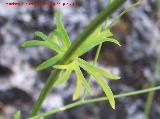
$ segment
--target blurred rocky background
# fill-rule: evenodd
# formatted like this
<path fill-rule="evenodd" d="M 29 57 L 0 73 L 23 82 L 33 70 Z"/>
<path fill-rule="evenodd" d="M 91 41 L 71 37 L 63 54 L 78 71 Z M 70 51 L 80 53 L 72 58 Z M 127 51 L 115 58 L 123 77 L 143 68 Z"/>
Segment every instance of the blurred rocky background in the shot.
<path fill-rule="evenodd" d="M 38 96 L 40 91 L 43 87 L 46 80 L 50 73 L 51 69 L 43 71 L 36 71 L 35 67 L 43 61 L 54 55 L 54 52 L 42 47 L 36 47 L 22 48 L 21 45 L 24 41 L 34 39 L 34 31 L 41 31 L 47 34 L 51 33 L 56 27 L 54 17 L 55 10 L 60 9 L 62 12 L 63 22 L 73 42 L 76 35 L 80 33 L 80 32 L 107 4 L 107 0 L 76 0 L 80 5 L 76 7 L 70 6 L 71 7 L 25 6 L 6 6 L 4 2 L 11 2 L 11 0 L 1 0 L 0 3 L 0 114 L 6 119 L 12 119 L 15 112 L 19 109 L 22 113 L 22 119 L 25 119 L 30 114 L 32 107 Z M 117 81 L 108 81 L 115 95 L 116 94 L 147 88 L 151 84 L 153 73 L 155 70 L 156 60 L 160 52 L 160 10 L 158 4 L 159 0 L 145 0 L 142 4 L 122 17 L 111 29 L 115 36 L 121 43 L 123 47 L 118 47 L 110 43 L 104 43 L 101 52 L 98 63 L 99 67 L 106 67 L 112 72 L 121 76 L 121 80 Z M 104 102 L 82 106 L 45 118 L 48 119 L 144 119 L 144 110 L 147 94 L 136 96 L 116 99 L 116 110 L 112 110 L 110 106 Z M 74 75 L 72 75 L 67 83 L 61 87 L 54 88 L 45 101 L 41 111 L 48 111 L 54 108 L 68 104 L 72 102 L 71 97 L 75 87 Z M 160 119 L 160 93 L 158 90 L 155 94 L 154 102 L 151 111 L 149 119 Z M 100 87 L 93 83 L 94 92 L 92 96 L 102 96 L 104 95 Z M 123 7 L 123 8 L 114 13 L 111 18 L 114 18 L 118 15 L 120 11 L 126 8 L 137 0 L 128 0 Z M 92 60 L 97 49 L 94 49 L 83 57 L 86 59 Z M 157 77 L 158 85 L 160 84 L 160 77 Z"/>

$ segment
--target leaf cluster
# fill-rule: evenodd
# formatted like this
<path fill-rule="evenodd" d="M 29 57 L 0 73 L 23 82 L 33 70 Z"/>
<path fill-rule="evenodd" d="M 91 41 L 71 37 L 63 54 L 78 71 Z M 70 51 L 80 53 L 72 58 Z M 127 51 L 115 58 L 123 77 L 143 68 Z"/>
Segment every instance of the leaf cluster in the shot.
<path fill-rule="evenodd" d="M 43 70 L 50 67 L 62 70 L 62 74 L 60 78 L 57 80 L 56 84 L 61 84 L 65 82 L 70 76 L 71 72 L 74 71 L 76 75 L 77 79 L 77 82 L 75 91 L 73 95 L 73 100 L 75 100 L 79 98 L 82 91 L 82 84 L 90 94 L 92 90 L 89 84 L 86 80 L 82 73 L 81 68 L 82 68 L 95 78 L 97 82 L 102 88 L 106 95 L 109 100 L 110 104 L 113 109 L 115 108 L 115 102 L 112 91 L 111 90 L 107 83 L 105 82 L 104 78 L 111 79 L 119 79 L 119 77 L 105 70 L 99 68 L 95 66 L 80 58 L 79 57 L 86 53 L 96 46 L 104 42 L 111 42 L 120 46 L 119 42 L 115 39 L 114 40 L 113 35 L 108 28 L 103 29 L 99 27 L 86 39 L 74 53 L 72 60 L 67 64 L 58 64 L 58 63 L 65 53 L 70 47 L 71 45 L 71 41 L 67 32 L 62 24 L 61 15 L 59 11 L 57 11 L 55 15 L 56 22 L 57 26 L 57 29 L 52 32 L 51 35 L 48 36 L 43 33 L 39 31 L 35 32 L 35 35 L 39 37 L 42 40 L 33 40 L 27 41 L 22 44 L 22 46 L 26 47 L 31 46 L 42 46 L 50 49 L 57 53 L 56 54 L 56 55 L 52 57 L 40 64 L 37 68 L 37 70 Z"/>

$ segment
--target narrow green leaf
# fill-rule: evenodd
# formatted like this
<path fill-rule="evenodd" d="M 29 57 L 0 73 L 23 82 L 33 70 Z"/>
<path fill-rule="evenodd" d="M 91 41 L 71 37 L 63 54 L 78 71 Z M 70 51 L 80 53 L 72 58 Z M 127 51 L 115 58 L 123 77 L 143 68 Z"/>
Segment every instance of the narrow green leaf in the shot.
<path fill-rule="evenodd" d="M 116 44 L 120 46 L 119 42 L 115 39 L 111 38 L 107 38 L 103 36 L 97 36 L 92 39 L 89 39 L 84 42 L 76 51 L 75 53 L 75 57 L 78 57 L 82 55 L 87 52 L 94 47 L 104 42 L 111 42 Z"/>
<path fill-rule="evenodd" d="M 75 61 L 72 62 L 72 63 L 65 65 L 55 65 L 54 68 L 59 69 L 75 69 L 73 68 L 77 67 Z"/>
<path fill-rule="evenodd" d="M 70 65 L 55 65 L 54 68 L 57 69 L 70 69 L 71 68 Z"/>
<path fill-rule="evenodd" d="M 69 78 L 71 74 L 72 70 L 73 69 L 69 69 L 65 71 L 65 72 L 66 73 L 62 72 L 62 76 L 61 74 L 59 78 L 56 82 L 55 85 L 60 85 L 65 83 Z"/>
<path fill-rule="evenodd" d="M 62 55 L 57 55 L 45 61 L 39 65 L 36 69 L 39 70 L 43 70 L 55 64 L 61 59 Z"/>
<path fill-rule="evenodd" d="M 43 40 L 45 40 L 43 41 L 49 40 L 48 36 L 43 33 L 44 32 L 37 31 L 36 30 L 35 35 L 39 37 Z"/>
<path fill-rule="evenodd" d="M 52 43 L 52 44 L 48 42 L 36 40 L 31 40 L 29 41 L 25 41 L 22 45 L 22 47 L 37 46 L 42 46 L 53 50 L 57 52 L 57 53 L 61 53 L 62 52 L 61 48 L 57 45 Z"/>
<path fill-rule="evenodd" d="M 92 91 L 91 87 L 90 86 L 84 77 L 79 67 L 77 67 L 75 71 L 77 78 L 77 79 L 81 80 L 84 86 L 89 93 L 93 92 Z"/>
<path fill-rule="evenodd" d="M 61 16 L 61 15 L 60 11 L 57 11 L 55 16 L 56 18 L 57 27 L 60 32 L 61 30 L 61 32 L 63 36 L 63 38 L 61 39 L 63 43 L 64 47 L 69 48 L 71 44 L 70 39 L 67 32 L 66 31 L 62 23 Z"/>
<path fill-rule="evenodd" d="M 39 36 L 40 38 L 44 40 L 44 41 L 33 40 L 24 42 L 22 45 L 23 47 L 34 46 L 43 46 L 53 50 L 57 52 L 58 53 L 63 52 L 63 50 L 58 46 L 59 45 L 55 43 L 50 40 L 48 36 L 47 36 L 43 33 L 39 31 L 35 32 L 36 36 Z"/>
<path fill-rule="evenodd" d="M 118 40 L 117 40 L 113 38 L 106 38 L 105 37 L 104 42 L 111 42 L 119 46 L 121 46 L 121 45 Z"/>
<path fill-rule="evenodd" d="M 36 33 L 35 31 L 36 36 L 40 37 L 43 41 L 44 40 L 48 47 L 58 52 L 60 50 L 61 50 L 59 46 L 57 46 L 59 45 L 55 43 L 50 40 L 48 36 L 43 33 L 44 32 L 37 31 Z"/>
<path fill-rule="evenodd" d="M 92 74 L 95 78 L 99 84 L 102 88 L 106 95 L 112 108 L 115 109 L 115 103 L 114 96 L 111 89 L 110 88 L 106 82 L 102 79 L 94 74 L 95 75 Z"/>
<path fill-rule="evenodd" d="M 35 40 L 29 40 L 31 41 L 25 41 L 22 45 L 22 47 L 37 46 L 43 46 L 48 48 L 47 44 L 43 41 Z"/>
<path fill-rule="evenodd" d="M 14 119 L 21 119 L 21 112 L 19 110 L 18 112 L 16 112 L 15 116 L 14 114 Z"/>
<path fill-rule="evenodd" d="M 80 78 L 77 74 L 77 82 L 75 91 L 73 95 L 73 100 L 77 100 L 79 97 L 81 93 L 82 89 L 82 83 Z M 76 70 L 75 69 L 75 71 L 76 71 Z"/>
<path fill-rule="evenodd" d="M 103 70 L 97 67 L 95 67 L 96 71 L 98 71 L 98 73 L 109 79 L 117 80 L 121 78 L 120 77 L 113 74 L 105 70 Z"/>

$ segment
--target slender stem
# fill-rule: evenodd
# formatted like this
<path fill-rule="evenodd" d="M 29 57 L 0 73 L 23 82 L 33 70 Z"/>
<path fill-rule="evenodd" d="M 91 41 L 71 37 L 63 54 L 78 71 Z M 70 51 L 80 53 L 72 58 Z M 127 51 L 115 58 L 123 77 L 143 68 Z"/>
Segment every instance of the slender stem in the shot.
<path fill-rule="evenodd" d="M 97 65 L 96 64 L 98 60 L 99 55 L 101 50 L 102 45 L 101 43 L 98 47 L 95 58 L 93 64 L 93 65 Z"/>
<path fill-rule="evenodd" d="M 118 20 L 129 11 L 131 10 L 142 3 L 144 1 L 142 0 L 138 0 L 138 1 L 134 3 L 130 6 L 127 8 L 122 12 L 115 18 L 114 19 L 109 26 L 109 28 L 113 27 L 115 24 L 115 22 L 116 24 Z"/>
<path fill-rule="evenodd" d="M 145 106 L 145 110 L 144 113 L 147 119 L 149 116 L 149 115 L 153 102 L 155 92 L 153 91 L 149 93 L 147 99 Z M 150 87 L 155 87 L 157 83 L 157 80 L 156 80 L 160 70 L 160 56 L 157 58 L 156 69 L 154 73 L 152 78 L 152 82 Z"/>
<path fill-rule="evenodd" d="M 57 108 L 51 111 L 45 113 L 41 113 L 41 115 L 45 116 L 44 117 L 58 113 L 66 110 L 74 108 L 78 106 L 80 106 L 86 104 L 95 103 L 108 100 L 106 96 L 104 97 L 100 97 L 92 99 L 87 99 L 83 101 L 78 101 L 67 105 L 63 107 Z M 160 90 L 160 86 L 158 86 L 156 87 L 150 88 L 136 91 L 124 93 L 116 95 L 114 95 L 114 98 L 120 98 L 132 96 L 138 95 L 146 93 L 153 91 L 155 91 Z M 28 119 L 38 119 L 39 115 L 35 116 Z"/>
<path fill-rule="evenodd" d="M 59 63 L 60 64 L 65 64 L 67 63 L 72 59 L 75 52 L 78 48 L 86 39 L 94 30 L 95 29 L 103 22 L 105 21 L 105 19 L 109 16 L 123 4 L 126 0 L 114 0 L 114 1 L 110 6 L 106 7 L 103 11 L 98 14 L 96 18 L 92 20 L 88 26 L 84 29 L 85 30 L 81 32 L 80 35 L 77 36 L 71 46 L 64 55 L 64 56 Z M 45 84 L 44 88 L 42 90 L 39 95 L 38 99 L 35 104 L 32 111 L 32 116 L 35 116 L 40 109 L 43 102 L 46 97 L 52 88 L 52 87 L 57 79 L 58 79 L 59 73 L 60 75 L 60 70 L 54 69 L 56 70 L 52 71 L 51 76 L 50 74 L 49 78 Z"/>
<path fill-rule="evenodd" d="M 32 110 L 32 115 L 36 115 L 36 114 L 39 110 L 43 102 L 44 98 L 48 95 L 48 91 L 50 91 L 52 87 L 52 86 L 55 82 L 59 75 L 60 71 L 61 70 L 55 70 L 53 71 L 52 71 L 46 83 L 45 84 L 44 88 L 42 89 L 38 98 L 38 99 L 35 104 Z"/>

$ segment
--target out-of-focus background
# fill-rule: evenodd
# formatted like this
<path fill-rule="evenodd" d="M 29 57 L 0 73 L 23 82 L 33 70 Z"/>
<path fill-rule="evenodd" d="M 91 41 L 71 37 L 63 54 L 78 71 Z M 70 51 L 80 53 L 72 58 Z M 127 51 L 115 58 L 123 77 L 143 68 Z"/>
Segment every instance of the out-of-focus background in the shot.
<path fill-rule="evenodd" d="M 23 119 L 25 119 L 30 113 L 33 105 L 36 100 L 38 95 L 49 75 L 51 69 L 43 71 L 36 71 L 35 67 L 43 61 L 54 55 L 55 53 L 43 47 L 36 47 L 22 48 L 21 45 L 24 41 L 34 39 L 34 31 L 41 31 L 47 34 L 51 33 L 56 27 L 54 16 L 55 10 L 60 9 L 62 12 L 62 16 L 64 25 L 73 41 L 76 35 L 80 33 L 80 32 L 107 4 L 107 0 L 76 0 L 80 5 L 76 7 L 70 6 L 71 7 L 27 6 L 9 6 L 5 5 L 5 2 L 15 2 L 19 0 L 1 0 L 0 3 L 0 114 L 6 119 L 12 119 L 14 114 L 17 110 L 21 110 Z M 144 0 L 142 4 L 126 14 L 115 24 L 111 30 L 122 45 L 122 48 L 109 43 L 104 43 L 99 57 L 98 66 L 107 68 L 112 72 L 121 76 L 120 81 L 109 81 L 108 83 L 115 94 L 148 88 L 152 81 L 153 74 L 155 71 L 157 57 L 160 55 L 160 12 L 159 0 Z M 51 116 L 45 119 L 144 119 L 144 109 L 147 98 L 147 94 L 130 97 L 125 97 L 120 99 L 116 99 L 116 110 L 112 110 L 110 106 L 104 102 L 82 106 Z M 41 111 L 48 111 L 54 108 L 68 104 L 72 102 L 72 95 L 75 88 L 75 76 L 73 74 L 65 85 L 58 87 L 54 87 L 52 91 L 47 98 L 44 103 Z M 149 119 L 160 119 L 160 91 L 155 93 L 154 101 L 151 110 Z M 104 95 L 100 87 L 92 80 L 92 86 L 94 92 L 92 96 L 102 96 Z M 115 18 L 120 12 L 137 0 L 128 0 L 123 6 L 123 7 L 113 14 L 111 18 Z M 97 49 L 94 49 L 82 57 L 88 60 L 92 60 Z M 160 76 L 156 76 L 157 85 L 160 85 Z M 67 0 L 60 0 L 63 1 Z"/>

